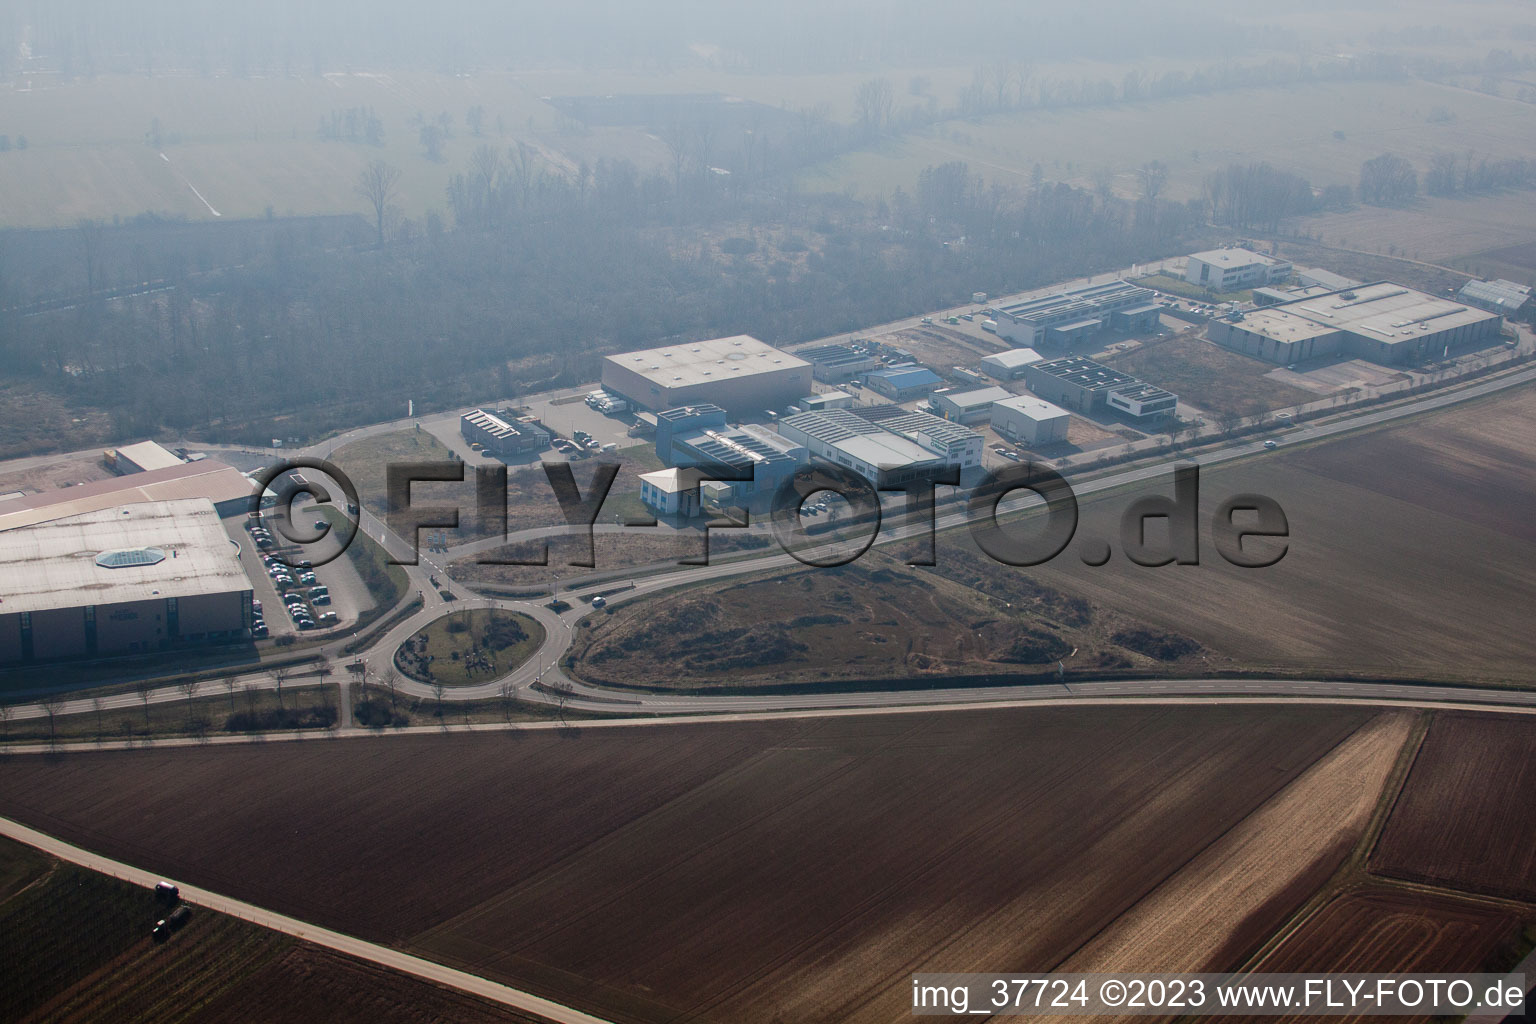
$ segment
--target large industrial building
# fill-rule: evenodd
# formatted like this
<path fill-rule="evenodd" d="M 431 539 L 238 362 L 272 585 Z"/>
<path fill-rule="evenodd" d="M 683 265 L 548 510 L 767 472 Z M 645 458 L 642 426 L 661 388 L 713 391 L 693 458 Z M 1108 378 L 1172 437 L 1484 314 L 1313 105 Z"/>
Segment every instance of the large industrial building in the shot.
<path fill-rule="evenodd" d="M 745 334 L 723 338 L 678 344 L 606 357 L 602 363 L 602 387 L 627 399 L 637 408 L 658 411 L 711 402 L 725 409 L 734 419 L 757 418 L 781 409 L 811 390 L 811 363 L 777 349 Z"/>
<path fill-rule="evenodd" d="M 1047 401 L 1085 413 L 1113 410 L 1137 418 L 1171 415 L 1176 411 L 1177 397 L 1169 392 L 1085 357 L 1072 356 L 1038 363 L 1025 367 L 1025 378 L 1031 391 Z"/>
<path fill-rule="evenodd" d="M 140 503 L 68 516 L 0 533 L 0 576 L 6 583 L 0 606 L 0 663 L 15 663 L 85 656 L 153 651 L 184 644 L 238 639 L 246 635 L 251 621 L 251 586 L 240 564 L 236 542 L 227 534 L 213 503 L 203 498 Z"/>
<path fill-rule="evenodd" d="M 998 335 L 1016 345 L 1028 348 L 1044 346 L 1072 347 L 1107 329 L 1128 332 L 1156 330 L 1160 311 L 1149 290 L 1119 280 L 1104 284 L 1086 286 L 1000 308 L 994 310 Z"/>
<path fill-rule="evenodd" d="M 1038 448 L 1067 440 L 1071 414 L 1056 406 L 1033 396 L 1014 396 L 994 403 L 991 426 L 1000 435 L 1028 448 Z"/>
<path fill-rule="evenodd" d="M 964 470 L 981 466 L 984 443 L 981 434 L 966 427 L 920 411 L 909 412 L 893 405 L 867 407 L 857 411 L 860 416 L 890 432 L 941 456 L 947 466 L 955 466 Z"/>
<path fill-rule="evenodd" d="M 53 520 L 137 503 L 201 498 L 210 501 L 222 517 L 249 512 L 254 487 L 251 480 L 239 471 L 223 463 L 209 459 L 148 471 L 0 501 L 0 532 Z"/>
<path fill-rule="evenodd" d="M 856 350 L 847 345 L 829 344 L 801 350 L 795 354 L 812 364 L 814 379 L 828 383 L 842 383 L 879 366 L 879 361 L 877 357 L 865 351 Z"/>
<path fill-rule="evenodd" d="M 1237 351 L 1277 364 L 1289 364 L 1320 357 L 1357 357 L 1385 365 L 1409 365 L 1442 356 L 1446 351 L 1496 339 L 1503 325 L 1503 316 L 1386 282 L 1379 282 L 1312 295 L 1211 322 L 1209 339 Z"/>
<path fill-rule="evenodd" d="M 1294 269 L 1289 262 L 1235 247 L 1190 254 L 1186 261 L 1185 280 L 1216 292 L 1227 292 L 1274 284 L 1286 280 Z"/>
<path fill-rule="evenodd" d="M 781 421 L 778 427 L 783 435 L 803 445 L 815 456 L 852 469 L 878 486 L 903 483 L 943 469 L 946 463 L 940 455 L 900 436 L 889 432 L 847 409 L 796 414 Z"/>
<path fill-rule="evenodd" d="M 552 435 L 536 423 L 532 417 L 519 418 L 509 414 L 477 409 L 461 416 L 461 436 L 467 441 L 481 444 L 487 451 L 498 457 L 508 458 L 548 448 Z"/>
<path fill-rule="evenodd" d="M 720 481 L 721 486 L 712 489 L 714 501 L 752 509 L 765 504 L 784 479 L 791 476 L 808 458 L 808 449 L 764 426 L 748 424 L 735 427 L 721 426 L 705 428 L 689 435 L 673 435 L 667 460 L 672 467 L 725 466 L 748 479 L 735 481 Z"/>
<path fill-rule="evenodd" d="M 804 446 L 810 454 L 850 468 L 878 485 L 893 485 L 917 479 L 952 466 L 965 470 L 981 465 L 982 437 L 972 430 L 922 412 L 908 412 L 894 406 L 881 406 L 857 411 L 841 410 L 802 413 L 782 419 L 778 429 L 785 437 Z"/>

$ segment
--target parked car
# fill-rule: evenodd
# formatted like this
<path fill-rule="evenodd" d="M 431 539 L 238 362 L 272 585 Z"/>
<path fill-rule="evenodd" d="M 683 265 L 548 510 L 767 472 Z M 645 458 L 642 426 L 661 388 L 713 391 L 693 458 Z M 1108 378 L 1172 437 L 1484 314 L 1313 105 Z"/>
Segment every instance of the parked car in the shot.
<path fill-rule="evenodd" d="M 161 880 L 154 885 L 154 893 L 157 900 L 174 906 L 179 900 L 179 887 L 172 882 Z"/>
<path fill-rule="evenodd" d="M 599 595 L 592 598 L 591 605 L 594 609 L 600 609 L 606 606 L 607 602 L 605 597 Z"/>

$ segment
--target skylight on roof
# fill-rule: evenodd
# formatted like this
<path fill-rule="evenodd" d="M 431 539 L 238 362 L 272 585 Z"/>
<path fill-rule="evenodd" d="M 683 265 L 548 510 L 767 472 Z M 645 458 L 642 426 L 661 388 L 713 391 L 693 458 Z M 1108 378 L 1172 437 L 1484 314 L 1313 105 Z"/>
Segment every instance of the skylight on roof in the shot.
<path fill-rule="evenodd" d="M 167 557 L 163 550 L 151 547 L 122 549 L 99 552 L 94 559 L 98 567 L 107 568 L 143 567 L 157 564 Z"/>

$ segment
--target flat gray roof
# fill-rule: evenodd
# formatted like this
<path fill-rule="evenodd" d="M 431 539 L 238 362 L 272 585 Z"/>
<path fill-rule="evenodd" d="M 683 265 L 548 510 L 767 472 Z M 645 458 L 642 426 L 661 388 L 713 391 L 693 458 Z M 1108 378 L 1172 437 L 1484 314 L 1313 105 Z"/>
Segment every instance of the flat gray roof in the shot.
<path fill-rule="evenodd" d="M 1016 348 L 1001 352 L 990 354 L 982 358 L 982 363 L 1010 370 L 1041 361 L 1043 357 L 1035 350 L 1031 348 Z"/>
<path fill-rule="evenodd" d="M 152 470 L 170 468 L 183 464 L 184 460 L 152 440 L 148 440 L 116 448 L 118 459 L 125 459 L 141 470 Z"/>
<path fill-rule="evenodd" d="M 882 432 L 874 434 L 853 436 L 833 443 L 833 447 L 869 465 L 885 469 L 897 469 L 939 461 L 939 456 L 917 444 L 897 435 Z"/>
<path fill-rule="evenodd" d="M 809 370 L 812 364 L 745 334 L 728 337 L 683 343 L 607 356 L 606 361 L 640 375 L 662 388 L 676 388 L 746 377 L 754 374 L 793 369 Z"/>
<path fill-rule="evenodd" d="M 1019 412 L 1037 421 L 1041 421 L 1070 416 L 1068 412 L 1060 407 L 1033 396 L 1020 395 L 997 401 L 996 405 Z"/>
<path fill-rule="evenodd" d="M 1012 396 L 1012 393 L 999 386 L 988 386 L 966 391 L 936 396 L 935 397 L 948 402 L 959 408 L 970 408 L 980 406 L 987 406 Z"/>
<path fill-rule="evenodd" d="M 0 533 L 0 577 L 6 581 L 4 595 L 0 599 L 0 614 L 244 591 L 252 589 L 238 559 L 238 547 L 225 530 L 212 503 L 204 498 L 132 504 L 58 519 Z M 97 564 L 96 556 L 103 552 L 153 547 L 165 553 L 164 559 L 150 565 L 105 568 Z"/>
<path fill-rule="evenodd" d="M 1272 265 L 1282 261 L 1246 249 L 1234 247 L 1207 251 L 1191 254 L 1188 258 L 1226 269 L 1249 266 L 1256 264 Z"/>
<path fill-rule="evenodd" d="M 1495 318 L 1496 314 L 1387 282 L 1378 282 L 1293 301 L 1269 308 L 1287 316 L 1292 315 L 1323 325 L 1394 344 L 1410 341 L 1425 334 L 1482 322 Z"/>

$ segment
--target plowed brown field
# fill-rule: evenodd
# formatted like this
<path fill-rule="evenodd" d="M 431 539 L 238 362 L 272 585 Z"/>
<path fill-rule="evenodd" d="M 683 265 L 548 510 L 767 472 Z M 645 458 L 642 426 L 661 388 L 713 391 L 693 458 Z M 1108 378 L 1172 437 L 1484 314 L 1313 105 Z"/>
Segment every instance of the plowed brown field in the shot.
<path fill-rule="evenodd" d="M 1192 705 L 1169 708 L 1097 708 L 863 716 L 746 723 L 583 729 L 579 737 L 515 733 L 114 752 L 12 761 L 0 775 L 0 812 L 129 862 L 332 927 L 391 942 L 620 1021 L 890 1021 L 907 1019 L 910 971 L 1046 969 L 1083 944 L 1369 720 L 1369 712 L 1320 707 L 1268 708 Z"/>
<path fill-rule="evenodd" d="M 1321 909 L 1256 965 L 1254 971 L 1270 973 L 1340 972 L 1351 973 L 1473 972 L 1489 966 L 1490 957 L 1515 938 L 1519 922 L 1517 914 L 1466 899 L 1373 886 L 1340 895 Z M 1425 1020 L 1422 1016 L 1401 1018 L 1381 1016 L 1329 1017 L 1330 1021 L 1360 1021 Z M 1288 1019 L 1270 1016 L 1251 1019 L 1269 1021 Z"/>
<path fill-rule="evenodd" d="M 1524 717 L 1438 713 L 1370 861 L 1375 873 L 1495 895 L 1536 901 L 1536 722 Z"/>

